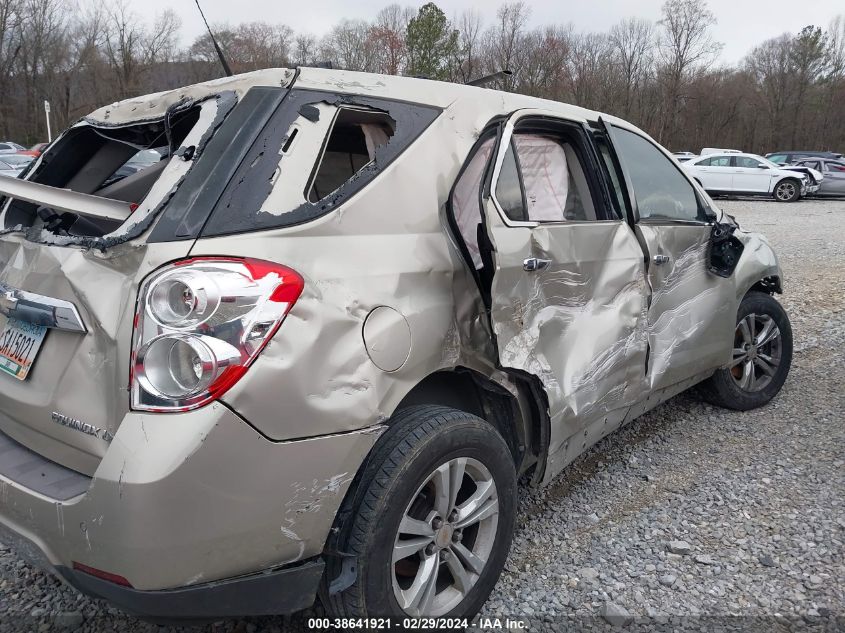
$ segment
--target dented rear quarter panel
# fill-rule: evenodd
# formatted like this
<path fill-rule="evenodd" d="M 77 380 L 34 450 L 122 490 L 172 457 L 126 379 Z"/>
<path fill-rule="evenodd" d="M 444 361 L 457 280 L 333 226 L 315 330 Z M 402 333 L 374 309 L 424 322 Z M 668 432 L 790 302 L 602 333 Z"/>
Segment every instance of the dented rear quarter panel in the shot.
<path fill-rule="evenodd" d="M 388 419 L 402 399 L 425 375 L 460 365 L 486 365 L 486 372 L 495 371 L 490 360 L 478 360 L 478 352 L 461 342 L 481 327 L 477 291 L 440 217 L 456 175 L 480 131 L 496 111 L 464 108 L 456 112 L 448 108 L 400 156 L 340 208 L 313 221 L 292 227 L 197 240 L 190 255 L 241 255 L 278 261 L 297 270 L 305 279 L 305 289 L 277 334 L 242 380 L 223 397 L 225 402 L 271 438 L 282 439 L 357 429 Z M 382 332 L 370 346 L 388 347 L 407 346 L 406 360 L 396 371 L 383 371 L 372 361 L 363 337 L 364 322 L 374 309 L 387 306 L 403 316 L 410 333 L 410 344 L 401 329 Z M 288 181 L 280 177 L 262 207 L 275 210 L 279 202 L 303 197 L 301 191 L 287 191 Z M 296 124 L 306 128 L 320 123 L 299 120 Z"/>

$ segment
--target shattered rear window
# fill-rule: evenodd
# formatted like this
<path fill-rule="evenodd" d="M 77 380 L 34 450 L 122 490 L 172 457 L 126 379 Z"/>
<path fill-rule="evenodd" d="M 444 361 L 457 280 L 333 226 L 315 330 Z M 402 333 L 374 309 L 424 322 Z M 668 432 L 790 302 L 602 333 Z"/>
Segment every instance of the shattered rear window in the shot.
<path fill-rule="evenodd" d="M 363 96 L 293 89 L 286 97 L 255 140 L 211 212 L 200 235 L 206 237 L 277 228 L 306 222 L 333 211 L 375 178 L 435 120 L 442 110 L 431 106 Z"/>
<path fill-rule="evenodd" d="M 84 119 L 62 134 L 37 161 L 27 180 L 33 183 L 88 196 L 86 203 L 72 202 L 70 196 L 54 196 L 51 203 L 43 203 L 42 194 L 15 192 L 28 198 L 5 198 L 0 215 L 0 233 L 21 232 L 31 241 L 61 245 L 77 245 L 102 249 L 137 237 L 147 230 L 193 166 L 190 158 L 199 154 L 207 141 L 237 101 L 234 93 L 226 92 L 195 101 L 184 99 L 172 105 L 163 116 L 118 124 Z M 102 199 L 114 208 L 123 210 L 114 216 L 93 210 L 94 199 Z"/>
<path fill-rule="evenodd" d="M 338 189 L 346 182 L 350 180 L 362 169 L 375 159 L 376 150 L 386 146 L 394 132 L 395 122 L 385 113 L 361 109 L 339 108 L 334 123 L 326 140 L 325 147 L 310 184 L 307 199 L 312 202 L 317 202 Z"/>

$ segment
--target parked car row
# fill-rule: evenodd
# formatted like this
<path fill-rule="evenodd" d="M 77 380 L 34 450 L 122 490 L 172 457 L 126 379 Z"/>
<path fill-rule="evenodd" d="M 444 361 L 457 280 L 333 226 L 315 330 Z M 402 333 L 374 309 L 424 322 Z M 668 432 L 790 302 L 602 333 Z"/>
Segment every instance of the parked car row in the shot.
<path fill-rule="evenodd" d="M 673 152 L 674 156 L 706 191 L 714 195 L 736 195 L 769 196 L 783 202 L 793 202 L 808 196 L 845 196 L 845 161 L 840 154 L 833 152 L 807 151 L 793 151 L 773 153 L 762 156 L 733 149 L 703 148 L 699 156 L 687 151 Z"/>
<path fill-rule="evenodd" d="M 0 175 L 14 177 L 18 177 L 23 171 L 36 157 L 22 154 L 2 154 L 0 157 Z"/>
<path fill-rule="evenodd" d="M 39 156 L 50 143 L 39 143 L 34 145 L 28 149 L 20 144 L 9 141 L 0 141 L 0 155 L 19 154 L 29 155 L 35 157 Z"/>
<path fill-rule="evenodd" d="M 0 176 L 17 177 L 36 159 L 49 144 L 45 143 L 36 144 L 28 150 L 15 142 L 0 142 Z M 159 162 L 166 153 L 167 147 L 157 149 L 144 149 L 139 151 L 131 157 L 113 173 L 101 183 L 100 188 L 112 185 L 130 176 Z"/>

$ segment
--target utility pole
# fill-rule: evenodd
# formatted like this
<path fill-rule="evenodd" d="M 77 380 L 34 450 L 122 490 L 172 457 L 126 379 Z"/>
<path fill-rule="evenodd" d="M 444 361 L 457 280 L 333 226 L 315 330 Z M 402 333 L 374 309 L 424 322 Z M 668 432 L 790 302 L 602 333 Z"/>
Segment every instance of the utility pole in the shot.
<path fill-rule="evenodd" d="M 48 142 L 52 142 L 51 124 L 50 117 L 51 108 L 50 104 L 48 100 L 44 100 L 44 108 L 46 120 L 48 136 Z"/>

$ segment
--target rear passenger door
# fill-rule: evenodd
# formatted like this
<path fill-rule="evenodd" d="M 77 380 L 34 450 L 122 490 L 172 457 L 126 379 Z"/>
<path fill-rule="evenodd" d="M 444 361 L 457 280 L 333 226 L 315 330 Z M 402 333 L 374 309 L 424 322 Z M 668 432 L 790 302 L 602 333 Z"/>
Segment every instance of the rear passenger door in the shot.
<path fill-rule="evenodd" d="M 541 380 L 548 396 L 551 426 L 546 478 L 551 477 L 587 446 L 620 425 L 630 404 L 641 397 L 645 370 L 646 349 L 643 329 L 647 300 L 643 252 L 632 229 L 612 207 L 610 194 L 601 175 L 601 164 L 584 120 L 563 118 L 542 111 L 518 111 L 502 127 L 480 198 L 484 216 L 481 255 L 474 263 L 489 284 L 489 307 L 501 366 L 533 374 Z M 465 226 L 464 241 L 472 241 L 473 227 Z M 460 180 L 455 191 L 463 191 Z"/>
<path fill-rule="evenodd" d="M 697 175 L 704 188 L 711 191 L 730 191 L 734 189 L 733 176 L 732 170 L 730 164 L 731 160 L 729 156 L 712 156 L 699 160 L 695 165 Z"/>
<path fill-rule="evenodd" d="M 715 213 L 665 151 L 639 132 L 609 124 L 608 129 L 622 167 L 629 196 L 631 219 L 636 231 L 647 251 L 648 279 L 652 293 L 647 320 L 649 355 L 647 382 L 650 390 L 659 390 L 698 376 L 730 361 L 738 305 L 733 280 L 715 275 L 708 271 L 708 249 Z"/>

